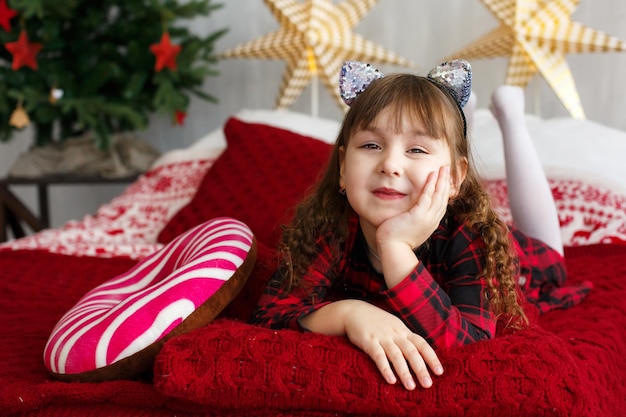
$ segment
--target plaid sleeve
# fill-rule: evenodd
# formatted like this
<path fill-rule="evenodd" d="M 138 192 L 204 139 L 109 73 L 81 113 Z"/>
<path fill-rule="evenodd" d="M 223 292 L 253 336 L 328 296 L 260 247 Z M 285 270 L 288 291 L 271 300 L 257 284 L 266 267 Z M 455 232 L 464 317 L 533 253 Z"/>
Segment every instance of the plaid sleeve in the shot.
<path fill-rule="evenodd" d="M 463 345 L 493 337 L 496 329 L 496 317 L 489 309 L 486 296 L 486 280 L 478 277 L 482 269 L 481 255 L 484 247 L 483 241 L 472 237 L 462 228 L 454 236 L 440 239 L 451 239 L 439 245 L 436 241 L 431 242 L 436 252 L 439 247 L 445 246 L 445 261 L 441 263 L 429 263 L 430 272 L 421 259 L 415 271 L 393 288 L 384 292 L 387 302 L 413 331 L 422 336 L 436 349 L 444 349 Z M 438 279 L 434 279 L 432 274 L 436 275 Z"/>
<path fill-rule="evenodd" d="M 261 297 L 250 320 L 251 323 L 275 329 L 289 328 L 296 330 L 307 330 L 300 325 L 299 319 L 331 302 L 326 299 L 331 286 L 331 281 L 323 271 L 330 271 L 330 250 L 329 246 L 325 246 L 305 275 L 299 285 L 287 290 L 279 278 L 278 272 L 274 274 L 265 292 Z"/>

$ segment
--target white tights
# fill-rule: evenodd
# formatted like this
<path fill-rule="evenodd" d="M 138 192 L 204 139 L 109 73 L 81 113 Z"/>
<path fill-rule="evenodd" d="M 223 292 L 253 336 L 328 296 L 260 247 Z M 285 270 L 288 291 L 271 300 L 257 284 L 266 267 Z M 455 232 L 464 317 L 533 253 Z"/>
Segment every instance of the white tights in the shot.
<path fill-rule="evenodd" d="M 520 87 L 506 85 L 498 88 L 493 94 L 490 108 L 500 127 L 502 134 L 508 189 L 508 197 L 514 224 L 520 230 L 530 236 L 540 240 L 559 252 L 563 255 L 563 246 L 556 206 L 547 179 L 525 122 L 524 92 Z"/>

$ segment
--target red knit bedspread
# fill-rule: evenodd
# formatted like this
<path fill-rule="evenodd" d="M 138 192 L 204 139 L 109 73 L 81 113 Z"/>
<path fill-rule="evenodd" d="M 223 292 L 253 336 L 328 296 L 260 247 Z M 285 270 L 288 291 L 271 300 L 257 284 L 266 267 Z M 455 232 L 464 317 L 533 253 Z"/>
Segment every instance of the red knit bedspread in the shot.
<path fill-rule="evenodd" d="M 592 280 L 595 286 L 591 294 L 581 305 L 565 311 L 555 311 L 541 317 L 536 327 L 492 341 L 472 345 L 442 354 L 446 375 L 437 379 L 430 391 L 417 390 L 412 393 L 382 383 L 370 361 L 344 339 L 254 328 L 232 318 L 224 317 L 208 327 L 169 341 L 157 361 L 155 375 L 147 375 L 140 380 L 99 383 L 69 383 L 53 381 L 43 366 L 42 351 L 54 324 L 83 294 L 96 285 L 128 269 L 135 261 L 122 258 L 105 259 L 59 255 L 34 251 L 0 252 L 0 310 L 3 321 L 0 332 L 0 415 L 55 416 L 300 416 L 352 415 L 473 416 L 529 415 L 536 416 L 622 416 L 626 407 L 626 330 L 626 246 L 613 245 L 568 248 L 566 256 L 571 281 Z M 251 278 L 252 283 L 266 279 L 270 269 L 263 266 L 271 251 L 260 252 L 259 267 Z M 239 308 L 253 296 L 255 289 L 241 294 Z M 537 351 L 546 362 L 524 363 L 535 357 Z M 168 367 L 178 370 L 176 375 L 161 374 Z M 517 368 L 533 374 L 514 373 Z"/>

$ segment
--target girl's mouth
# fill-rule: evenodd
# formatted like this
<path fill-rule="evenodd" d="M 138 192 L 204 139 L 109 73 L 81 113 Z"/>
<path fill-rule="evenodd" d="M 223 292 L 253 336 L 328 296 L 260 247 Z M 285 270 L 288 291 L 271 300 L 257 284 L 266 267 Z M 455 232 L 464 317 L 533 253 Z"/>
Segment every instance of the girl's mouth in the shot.
<path fill-rule="evenodd" d="M 389 200 L 405 197 L 405 194 L 401 192 L 394 189 L 383 187 L 382 187 L 374 190 L 373 189 L 373 194 L 377 197 L 382 199 Z"/>

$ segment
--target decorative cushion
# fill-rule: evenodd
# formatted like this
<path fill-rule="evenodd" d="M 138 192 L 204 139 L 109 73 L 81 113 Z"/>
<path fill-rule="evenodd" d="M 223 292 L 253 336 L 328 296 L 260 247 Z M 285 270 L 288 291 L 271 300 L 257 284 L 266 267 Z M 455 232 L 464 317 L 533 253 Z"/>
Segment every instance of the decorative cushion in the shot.
<path fill-rule="evenodd" d="M 208 219 L 219 216 L 227 216 L 239 219 L 249 226 L 258 240 L 271 247 L 277 243 L 280 235 L 279 225 L 289 219 L 290 210 L 303 196 L 310 185 L 314 183 L 326 162 L 331 150 L 331 145 L 309 137 L 278 128 L 260 124 L 243 122 L 235 118 L 227 120 L 224 130 L 228 146 L 204 177 L 194 198 L 172 218 L 158 236 L 158 242 L 168 242 L 184 231 Z"/>
<path fill-rule="evenodd" d="M 243 108 L 233 116 L 240 120 L 249 123 L 258 123 L 273 126 L 277 128 L 284 129 L 301 135 L 315 138 L 330 144 L 334 144 L 341 126 L 341 122 L 337 120 L 321 117 L 286 109 L 276 109 L 272 110 L 262 109 L 251 109 Z"/>
<path fill-rule="evenodd" d="M 256 259 L 256 244 L 249 228 L 242 222 L 229 218 L 217 218 L 200 225 L 181 235 L 161 250 L 140 262 L 130 270 L 107 281 L 90 291 L 62 317 L 53 330 L 45 349 L 44 360 L 47 369 L 58 379 L 70 381 L 102 381 L 134 376 L 150 368 L 155 357 L 166 339 L 205 325 L 212 321 L 238 293 L 248 278 Z"/>
<path fill-rule="evenodd" d="M 550 177 L 549 182 L 558 212 L 563 242 L 567 246 L 577 246 L 601 243 L 615 243 L 626 244 L 626 195 L 610 187 L 596 184 L 588 181 L 571 178 L 556 178 Z M 505 221 L 512 222 L 512 218 L 508 201 L 506 179 L 493 179 L 486 182 L 486 186 L 496 209 Z"/>
<path fill-rule="evenodd" d="M 433 388 L 408 392 L 398 385 L 392 386 L 385 383 L 370 358 L 344 338 L 284 330 L 273 330 L 250 325 L 228 318 L 218 319 L 206 327 L 168 341 L 155 360 L 154 381 L 156 389 L 168 396 L 203 407 L 206 412 L 245 415 L 263 412 L 267 415 L 277 415 L 287 410 L 295 414 L 297 410 L 316 410 L 319 414 L 390 416 L 440 416 L 442 412 L 450 416 L 540 416 L 557 415 L 587 417 L 599 415 L 618 415 L 623 409 L 624 388 L 611 377 L 620 375 L 626 338 L 620 329 L 625 325 L 621 309 L 607 321 L 604 312 L 607 304 L 619 310 L 626 287 L 616 276 L 625 270 L 623 259 L 626 249 L 619 244 L 566 248 L 566 261 L 572 284 L 593 278 L 594 290 L 585 302 L 572 309 L 554 311 L 539 317 L 538 323 L 525 330 L 503 334 L 495 339 L 439 353 L 445 369 L 444 376 L 435 378 Z M 259 258 L 248 282 L 266 279 L 273 269 L 271 252 L 259 251 Z M 579 325 L 571 327 L 572 320 Z"/>
<path fill-rule="evenodd" d="M 283 410 L 314 410 L 318 412 L 396 417 L 401 416 L 435 416 L 445 409 L 445 415 L 533 416 L 549 414 L 557 410 L 559 415 L 585 415 L 589 394 L 587 383 L 568 351 L 567 343 L 558 337 L 536 327 L 490 341 L 477 343 L 439 354 L 446 373 L 441 377 L 436 377 L 432 388 L 407 391 L 400 384 L 390 385 L 385 382 L 371 359 L 343 337 L 334 337 L 288 330 L 275 331 L 230 320 L 217 320 L 205 328 L 168 341 L 155 361 L 154 384 L 165 395 L 204 406 L 211 410 L 228 410 L 229 414 L 244 415 L 248 412 L 264 410 L 268 416 Z M 486 412 L 492 406 L 494 413 Z"/>
<path fill-rule="evenodd" d="M 334 143 L 340 128 L 341 123 L 336 120 L 321 117 L 286 109 L 253 109 L 243 108 L 236 113 L 231 115 L 239 120 L 248 123 L 257 123 L 267 125 L 286 130 L 302 135 L 315 138 L 328 143 Z M 201 151 L 205 149 L 222 149 L 226 147 L 226 139 L 222 128 L 218 128 L 199 139 L 183 151 Z"/>

